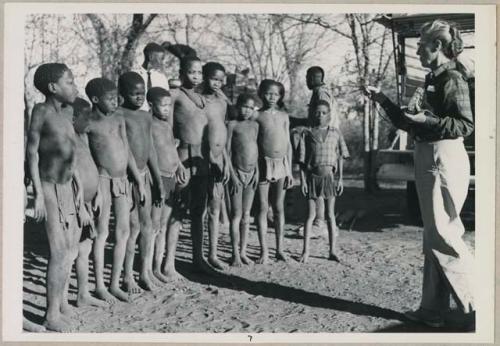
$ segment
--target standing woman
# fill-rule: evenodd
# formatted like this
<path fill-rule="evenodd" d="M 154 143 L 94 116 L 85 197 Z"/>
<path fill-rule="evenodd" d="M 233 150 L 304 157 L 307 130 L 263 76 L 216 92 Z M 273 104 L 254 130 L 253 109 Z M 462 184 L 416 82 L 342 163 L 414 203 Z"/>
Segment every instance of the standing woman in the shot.
<path fill-rule="evenodd" d="M 425 258 L 424 267 L 422 297 L 420 308 L 405 314 L 408 319 L 434 327 L 444 326 L 444 314 L 449 310 L 450 293 L 461 310 L 466 314 L 474 312 L 473 291 L 473 258 L 462 238 L 464 227 L 460 218 L 460 213 L 468 191 L 470 172 L 469 159 L 463 144 L 463 138 L 470 135 L 474 129 L 473 116 L 466 77 L 468 71 L 457 59 L 463 48 L 463 43 L 458 29 L 445 21 L 437 20 L 422 25 L 418 53 L 422 66 L 432 70 L 425 78 L 424 111 L 417 107 L 417 112 L 413 114 L 395 105 L 377 88 L 367 87 L 367 92 L 371 98 L 380 104 L 396 127 L 409 132 L 416 140 L 414 155 L 416 186 L 424 225 L 423 248 Z"/>

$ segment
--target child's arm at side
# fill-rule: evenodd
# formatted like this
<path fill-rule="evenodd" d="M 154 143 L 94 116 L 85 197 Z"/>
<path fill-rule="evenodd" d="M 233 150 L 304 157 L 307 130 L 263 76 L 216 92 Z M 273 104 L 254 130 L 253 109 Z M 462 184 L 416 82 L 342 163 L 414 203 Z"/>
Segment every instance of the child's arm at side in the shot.
<path fill-rule="evenodd" d="M 289 119 L 288 114 L 285 113 L 286 118 L 285 119 L 285 131 L 287 142 L 287 152 L 289 165 L 288 166 L 289 170 L 288 175 L 285 179 L 284 188 L 287 189 L 293 186 L 292 164 L 292 147 L 290 138 L 289 125 Z"/>
<path fill-rule="evenodd" d="M 306 146 L 305 142 L 306 134 L 307 133 L 305 129 L 302 132 L 298 141 L 298 158 L 296 158 L 299 164 L 300 170 L 300 178 L 301 190 L 304 196 L 307 196 L 308 190 L 306 176 Z"/>
<path fill-rule="evenodd" d="M 348 149 L 344 139 L 342 133 L 338 133 L 340 134 L 339 138 L 338 151 L 338 169 L 339 177 L 337 189 L 337 193 L 339 196 L 342 195 L 344 186 L 343 185 L 343 165 L 344 159 L 346 159 L 350 157 Z"/>
<path fill-rule="evenodd" d="M 160 206 L 164 199 L 164 190 L 160 172 L 158 164 L 158 158 L 156 150 L 154 143 L 152 132 L 152 128 L 150 128 L 150 153 L 148 161 L 148 166 L 150 170 L 153 180 L 153 186 L 155 190 L 153 202 L 158 206 Z"/>
<path fill-rule="evenodd" d="M 344 189 L 343 182 L 343 162 L 344 160 L 342 156 L 339 156 L 338 161 L 338 168 L 339 176 L 338 183 L 336 188 L 337 192 L 336 190 L 338 196 L 342 195 Z"/>
<path fill-rule="evenodd" d="M 126 127 L 125 120 L 121 116 L 120 123 L 120 134 L 124 145 L 128 153 L 128 158 L 127 167 L 133 178 L 137 182 L 140 198 L 142 204 L 145 200 L 145 188 L 141 179 L 139 173 L 134 156 L 129 147 L 126 132 Z"/>
<path fill-rule="evenodd" d="M 231 147 L 232 137 L 234 128 L 234 124 L 231 120 L 228 124 L 227 135 L 226 146 L 227 160 L 227 164 L 231 181 L 230 188 L 231 189 L 232 189 L 231 193 L 235 193 L 238 191 L 234 191 L 240 186 L 239 181 L 236 176 L 232 164 L 231 156 L 232 158 L 232 145 Z"/>
<path fill-rule="evenodd" d="M 83 186 L 79 173 L 76 169 L 74 169 L 73 174 L 73 178 L 76 185 L 77 194 L 76 196 L 77 204 L 77 212 L 82 226 L 86 226 L 90 224 L 92 220 L 85 206 L 83 191 Z"/>
<path fill-rule="evenodd" d="M 31 118 L 31 122 L 28 134 L 27 152 L 29 169 L 33 185 L 35 197 L 34 219 L 38 222 L 42 220 L 46 217 L 46 212 L 42 187 L 39 172 L 39 157 L 38 152 L 40 140 L 40 133 L 45 120 L 45 106 L 41 104 L 37 104 L 33 109 Z"/>

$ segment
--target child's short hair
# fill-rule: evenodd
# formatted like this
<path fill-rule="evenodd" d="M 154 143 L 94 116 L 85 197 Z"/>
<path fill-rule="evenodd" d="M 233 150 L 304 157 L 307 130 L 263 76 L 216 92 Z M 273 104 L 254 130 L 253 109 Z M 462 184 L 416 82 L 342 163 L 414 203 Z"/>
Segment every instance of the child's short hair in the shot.
<path fill-rule="evenodd" d="M 207 62 L 203 67 L 202 71 L 203 75 L 203 79 L 205 79 L 205 80 L 211 77 L 215 72 L 216 71 L 221 71 L 225 73 L 226 72 L 225 69 L 222 64 L 215 62 Z"/>
<path fill-rule="evenodd" d="M 116 86 L 111 80 L 104 78 L 94 78 L 88 82 L 85 88 L 85 91 L 88 97 L 92 101 L 93 96 L 98 98 L 102 97 L 105 93 L 116 90 Z"/>
<path fill-rule="evenodd" d="M 159 87 L 153 87 L 148 90 L 146 98 L 148 102 L 153 103 L 159 100 L 160 98 L 165 97 L 169 97 L 172 95 L 166 89 Z"/>
<path fill-rule="evenodd" d="M 316 109 L 320 106 L 325 106 L 327 107 L 329 111 L 331 111 L 331 107 L 330 103 L 324 100 L 319 100 L 315 106 L 314 112 L 315 110 L 316 112 Z"/>
<path fill-rule="evenodd" d="M 118 83 L 118 88 L 120 95 L 125 96 L 128 91 L 138 84 L 145 84 L 144 80 L 141 76 L 141 75 L 135 72 L 131 71 L 123 73 L 119 78 Z"/>
<path fill-rule="evenodd" d="M 83 110 L 92 108 L 91 107 L 91 104 L 84 99 L 79 97 L 77 97 L 73 103 L 72 105 L 74 112 L 75 115 L 81 113 Z"/>
<path fill-rule="evenodd" d="M 236 107 L 240 107 L 248 101 L 251 100 L 253 100 L 255 104 L 256 100 L 255 97 L 251 94 L 247 93 L 243 93 L 239 95 L 236 101 Z"/>
<path fill-rule="evenodd" d="M 47 63 L 39 66 L 35 72 L 34 77 L 34 85 L 40 92 L 46 96 L 51 94 L 48 87 L 50 83 L 55 83 L 63 76 L 65 72 L 71 70 L 65 64 L 59 63 Z"/>
<path fill-rule="evenodd" d="M 180 69 L 181 73 L 185 73 L 189 68 L 192 62 L 197 62 L 195 61 L 201 62 L 201 60 L 196 56 L 186 56 L 182 58 L 180 62 Z"/>
<path fill-rule="evenodd" d="M 324 79 L 325 73 L 323 69 L 319 66 L 313 66 L 307 69 L 306 75 L 311 75 L 316 73 L 320 73 L 322 76 L 322 80 Z"/>

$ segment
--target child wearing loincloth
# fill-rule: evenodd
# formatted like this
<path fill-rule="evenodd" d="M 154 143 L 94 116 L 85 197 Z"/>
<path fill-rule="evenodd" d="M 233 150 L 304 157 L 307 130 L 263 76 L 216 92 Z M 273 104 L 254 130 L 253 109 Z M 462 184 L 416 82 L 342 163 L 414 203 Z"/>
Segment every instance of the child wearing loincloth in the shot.
<path fill-rule="evenodd" d="M 95 222 L 96 216 L 102 211 L 102 194 L 99 190 L 99 174 L 98 169 L 91 155 L 87 137 L 84 130 L 88 125 L 88 120 L 91 110 L 91 106 L 88 102 L 81 98 L 76 98 L 73 107 L 74 112 L 73 123 L 77 135 L 76 148 L 76 169 L 79 173 L 82 184 L 85 211 L 89 216 L 90 223 L 83 227 L 79 245 L 78 256 L 76 262 L 76 269 L 78 289 L 77 302 L 77 307 L 88 306 L 108 306 L 107 302 L 95 298 L 90 295 L 88 286 L 89 256 L 92 248 L 92 244 L 97 234 L 95 227 Z"/>
<path fill-rule="evenodd" d="M 152 131 L 152 118 L 151 114 L 140 109 L 145 100 L 145 82 L 137 72 L 126 72 L 119 77 L 118 86 L 119 92 L 124 101 L 119 109 L 125 121 L 127 138 L 130 145 L 130 151 L 136 163 L 140 179 L 144 187 L 145 195 L 144 201 L 140 201 L 139 191 L 134 184 L 132 188 L 132 208 L 130 216 L 130 236 L 128 240 L 125 261 L 125 275 L 124 279 L 126 287 L 129 293 L 138 293 L 142 291 L 135 281 L 133 273 L 133 267 L 137 238 L 140 232 L 139 248 L 140 260 L 141 265 L 139 279 L 140 284 L 147 290 L 151 290 L 161 283 L 153 274 L 154 239 L 151 215 L 153 203 L 160 207 L 164 200 L 163 183 L 160 175 L 156 150 L 153 144 Z"/>
<path fill-rule="evenodd" d="M 255 101 L 254 97 L 248 94 L 239 94 L 236 104 L 238 115 L 237 120 L 231 120 L 228 124 L 227 152 L 232 164 L 229 165 L 230 170 L 229 193 L 231 201 L 231 229 L 232 251 L 233 251 L 231 265 L 240 267 L 243 263 L 248 265 L 253 262 L 247 257 L 246 251 L 247 247 L 247 239 L 250 221 L 250 212 L 259 180 L 258 159 L 258 147 L 257 142 L 259 127 L 258 123 L 254 120 L 255 106 Z"/>
<path fill-rule="evenodd" d="M 49 244 L 49 258 L 47 272 L 47 308 L 44 325 L 49 330 L 61 332 L 69 332 L 75 327 L 69 315 L 71 311 L 65 292 L 68 285 L 72 264 L 77 255 L 82 225 L 88 224 L 89 220 L 82 211 L 83 201 L 82 185 L 75 167 L 76 135 L 72 123 L 73 109 L 70 105 L 76 99 L 77 91 L 71 70 L 65 64 L 49 63 L 38 66 L 34 76 L 34 85 L 46 98 L 44 103 L 36 104 L 32 112 L 27 145 L 27 152 L 30 175 L 32 179 L 35 198 L 34 219 L 39 222 L 45 219 L 45 228 Z"/>
<path fill-rule="evenodd" d="M 303 131 L 299 146 L 299 156 L 298 161 L 301 168 L 301 184 L 302 192 L 308 201 L 308 213 L 304 229 L 304 246 L 300 262 L 307 262 L 310 254 L 309 241 L 312 225 L 316 215 L 316 204 L 325 202 L 326 218 L 329 236 L 329 244 L 330 250 L 329 259 L 340 262 L 335 249 L 338 232 L 336 224 L 334 211 L 335 197 L 341 195 L 343 191 L 343 160 L 349 157 L 348 149 L 339 130 L 330 126 L 330 103 L 320 100 L 317 104 L 313 116 L 314 126 Z M 338 172 L 339 178 L 335 182 L 335 176 Z"/>
<path fill-rule="evenodd" d="M 205 259 L 203 255 L 203 222 L 206 211 L 208 182 L 209 178 L 209 145 L 206 137 L 207 117 L 205 111 L 205 101 L 202 95 L 194 90 L 202 81 L 202 64 L 198 57 L 188 56 L 182 59 L 179 73 L 183 84 L 180 88 L 171 91 L 173 110 L 173 125 L 174 137 L 179 139 L 178 153 L 181 161 L 188 172 L 189 182 L 181 193 L 190 210 L 191 226 L 191 234 L 193 246 L 193 261 L 194 269 L 209 273 L 214 273 L 214 269 Z"/>
<path fill-rule="evenodd" d="M 162 205 L 152 207 L 152 219 L 154 236 L 155 252 L 153 268 L 153 274 L 164 283 L 180 278 L 175 269 L 175 254 L 179 231 L 182 225 L 181 213 L 179 212 L 178 185 L 184 185 L 187 181 L 187 172 L 180 160 L 178 155 L 171 125 L 169 121 L 171 108 L 171 97 L 168 91 L 159 87 L 152 87 L 147 94 L 147 101 L 152 112 L 153 118 L 152 126 L 153 142 L 158 158 L 158 164 L 164 190 L 164 200 Z M 166 259 L 162 271 L 162 263 L 165 250 L 165 240 L 166 242 Z"/>
<path fill-rule="evenodd" d="M 228 109 L 228 100 L 221 90 L 225 76 L 225 70 L 223 66 L 216 62 L 209 62 L 204 65 L 202 70 L 203 74 L 202 94 L 205 99 L 205 113 L 207 117 L 207 137 L 209 148 L 209 173 L 208 196 L 208 209 L 209 251 L 208 262 L 216 269 L 222 270 L 223 266 L 217 257 L 217 249 L 219 229 L 220 224 L 219 221 L 220 214 L 225 212 L 225 186 L 229 178 L 229 168 L 227 154 L 225 149 L 226 145 L 227 131 L 225 121 Z"/>
<path fill-rule="evenodd" d="M 95 78 L 88 82 L 85 91 L 92 104 L 92 111 L 88 118 L 88 123 L 82 131 L 87 134 L 90 151 L 98 169 L 99 190 L 102 194 L 102 209 L 98 217 L 97 227 L 97 236 L 93 244 L 94 260 L 94 269 L 96 281 L 96 293 L 99 298 L 109 302 L 114 302 L 118 299 L 124 301 L 129 301 L 129 294 L 121 289 L 120 282 L 125 256 L 126 246 L 130 233 L 129 218 L 130 220 L 129 201 L 130 189 L 127 177 L 127 169 L 131 172 L 141 192 L 141 196 L 144 196 L 144 187 L 139 175 L 134 158 L 130 153 L 123 116 L 117 110 L 117 90 L 115 84 L 106 78 Z M 109 231 L 110 214 L 112 205 L 115 218 L 115 242 L 113 252 L 113 265 L 109 293 L 104 283 L 104 250 Z"/>
<path fill-rule="evenodd" d="M 269 193 L 271 189 L 271 204 L 274 214 L 274 224 L 276 235 L 276 259 L 286 261 L 286 257 L 283 251 L 284 233 L 284 201 L 286 189 L 292 186 L 293 180 L 291 169 L 292 153 L 289 131 L 289 116 L 284 110 L 283 100 L 285 91 L 281 83 L 267 79 L 260 82 L 258 93 L 264 105 L 260 110 L 257 120 L 259 126 L 258 142 L 259 152 L 259 199 L 260 205 L 258 219 L 258 232 L 261 245 L 261 256 L 257 263 L 264 264 L 268 262 L 268 251 L 266 239 L 267 227 L 267 215 L 269 207 Z"/>

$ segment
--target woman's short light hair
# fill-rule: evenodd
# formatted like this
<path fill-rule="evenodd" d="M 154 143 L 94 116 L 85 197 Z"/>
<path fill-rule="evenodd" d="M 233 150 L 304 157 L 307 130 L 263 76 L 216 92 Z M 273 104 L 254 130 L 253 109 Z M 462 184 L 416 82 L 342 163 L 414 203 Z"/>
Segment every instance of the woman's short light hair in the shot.
<path fill-rule="evenodd" d="M 460 32 L 456 26 L 456 25 L 443 20 L 438 19 L 431 22 L 425 23 L 421 28 L 420 32 L 422 37 L 426 36 L 425 37 L 431 40 L 439 40 L 442 44 L 442 51 L 444 55 L 450 59 L 456 59 L 464 49 L 464 45 L 461 36 Z"/>

